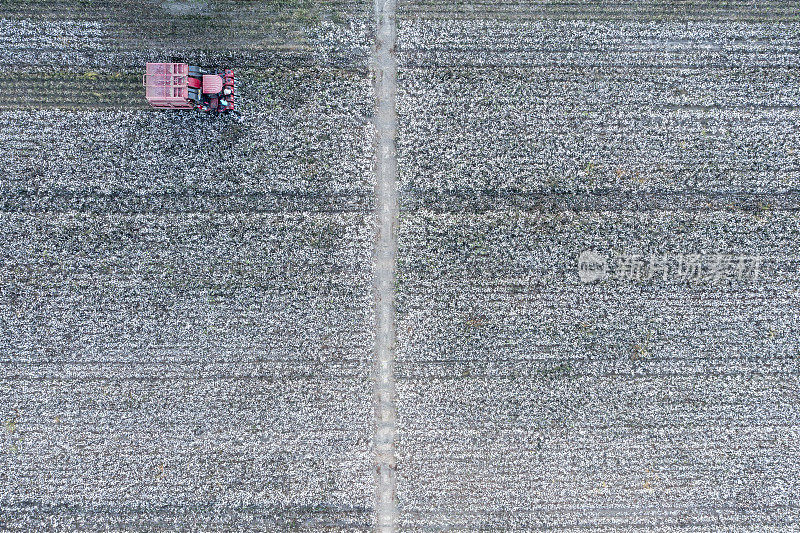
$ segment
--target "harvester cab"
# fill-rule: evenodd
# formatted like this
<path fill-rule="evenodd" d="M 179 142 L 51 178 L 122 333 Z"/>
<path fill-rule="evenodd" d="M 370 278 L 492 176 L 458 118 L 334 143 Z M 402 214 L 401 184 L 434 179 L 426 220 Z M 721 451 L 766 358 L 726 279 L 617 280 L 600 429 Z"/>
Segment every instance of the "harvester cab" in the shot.
<path fill-rule="evenodd" d="M 146 98 L 152 107 L 168 109 L 197 109 L 201 111 L 217 113 L 226 113 L 234 110 L 234 103 L 236 94 L 233 70 L 229 69 L 214 71 L 209 71 L 183 63 L 147 63 L 143 81 Z"/>

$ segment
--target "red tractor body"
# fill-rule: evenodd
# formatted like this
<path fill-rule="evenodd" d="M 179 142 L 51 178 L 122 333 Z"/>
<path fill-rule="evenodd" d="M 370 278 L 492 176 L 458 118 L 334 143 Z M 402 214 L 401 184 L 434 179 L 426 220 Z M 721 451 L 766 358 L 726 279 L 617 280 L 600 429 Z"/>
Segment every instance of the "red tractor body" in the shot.
<path fill-rule="evenodd" d="M 196 109 L 209 112 L 223 113 L 234 110 L 235 91 L 234 70 L 209 71 L 183 63 L 147 63 L 143 83 L 148 101 L 153 107 L 168 109 Z"/>

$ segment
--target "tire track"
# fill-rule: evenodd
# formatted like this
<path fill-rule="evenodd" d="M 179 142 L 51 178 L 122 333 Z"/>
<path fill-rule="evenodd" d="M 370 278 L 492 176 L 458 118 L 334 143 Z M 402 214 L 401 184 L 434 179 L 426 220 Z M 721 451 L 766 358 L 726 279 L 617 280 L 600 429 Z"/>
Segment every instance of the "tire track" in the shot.
<path fill-rule="evenodd" d="M 397 81 L 395 0 L 375 0 L 375 13 L 377 28 L 373 59 L 373 68 L 376 100 L 375 127 L 376 218 L 377 230 L 374 258 L 375 336 L 375 366 L 374 375 L 375 405 L 374 438 L 376 475 L 375 502 L 375 530 L 382 532 L 396 531 L 398 519 L 396 492 L 396 417 L 394 367 L 396 338 L 394 297 L 396 270 L 398 209 L 396 146 L 397 123 L 396 104 Z"/>

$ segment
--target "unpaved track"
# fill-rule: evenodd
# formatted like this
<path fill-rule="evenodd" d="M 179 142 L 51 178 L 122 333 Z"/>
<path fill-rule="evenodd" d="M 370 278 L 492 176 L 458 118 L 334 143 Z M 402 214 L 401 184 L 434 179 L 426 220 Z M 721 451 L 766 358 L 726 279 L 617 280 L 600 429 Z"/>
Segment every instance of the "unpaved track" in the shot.
<path fill-rule="evenodd" d="M 395 319 L 395 293 L 398 211 L 396 144 L 397 126 L 396 103 L 397 83 L 395 2 L 391 0 L 375 0 L 376 32 L 373 65 L 376 103 L 375 124 L 375 161 L 376 183 L 375 187 L 377 228 L 374 265 L 375 317 L 375 414 L 376 500 L 375 505 L 376 531 L 385 532 L 397 531 L 398 524 L 396 493 L 396 420 L 394 366 L 396 340 Z"/>

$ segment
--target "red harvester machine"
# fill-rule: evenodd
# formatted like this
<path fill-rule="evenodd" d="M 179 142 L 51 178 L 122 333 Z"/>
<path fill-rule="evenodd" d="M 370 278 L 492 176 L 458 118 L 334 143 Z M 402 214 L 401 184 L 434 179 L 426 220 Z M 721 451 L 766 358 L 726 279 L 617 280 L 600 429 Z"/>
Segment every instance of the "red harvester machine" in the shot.
<path fill-rule="evenodd" d="M 146 98 L 153 107 L 169 109 L 196 109 L 208 112 L 225 113 L 234 110 L 235 87 L 233 70 L 229 69 L 213 72 L 183 63 L 147 63 L 143 83 L 146 89 Z"/>

